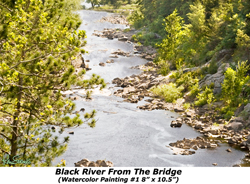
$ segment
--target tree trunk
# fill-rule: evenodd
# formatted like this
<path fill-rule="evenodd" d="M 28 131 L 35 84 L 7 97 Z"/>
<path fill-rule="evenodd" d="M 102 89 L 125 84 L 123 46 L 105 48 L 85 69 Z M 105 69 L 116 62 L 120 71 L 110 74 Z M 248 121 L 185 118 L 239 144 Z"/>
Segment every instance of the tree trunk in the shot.
<path fill-rule="evenodd" d="M 12 117 L 14 118 L 13 122 L 12 126 L 13 125 L 12 135 L 11 144 L 11 151 L 10 160 L 13 161 L 13 159 L 17 154 L 17 147 L 18 131 L 18 122 L 19 122 L 18 118 L 20 114 L 21 103 L 22 93 L 22 78 L 19 73 L 19 91 L 18 95 L 17 110 L 15 113 L 16 114 Z M 11 165 L 14 166 L 16 165 Z"/>

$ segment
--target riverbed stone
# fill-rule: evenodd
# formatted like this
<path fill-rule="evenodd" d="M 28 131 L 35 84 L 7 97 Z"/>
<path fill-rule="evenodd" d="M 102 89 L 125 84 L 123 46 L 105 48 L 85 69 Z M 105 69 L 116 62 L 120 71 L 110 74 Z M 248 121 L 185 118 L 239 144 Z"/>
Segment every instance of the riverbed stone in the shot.
<path fill-rule="evenodd" d="M 203 125 L 202 122 L 198 121 L 195 125 L 194 128 L 198 130 L 199 130 L 203 129 Z"/>
<path fill-rule="evenodd" d="M 119 38 L 118 37 L 118 41 L 127 41 L 128 39 L 129 38 L 124 36 Z"/>
<path fill-rule="evenodd" d="M 78 163 L 74 163 L 75 165 L 75 167 L 113 167 L 113 163 L 111 161 L 99 160 L 95 161 L 97 162 L 91 161 L 89 161 L 89 160 L 85 158 L 86 159 L 83 159 L 77 162 Z"/>
<path fill-rule="evenodd" d="M 181 127 L 182 126 L 182 122 L 178 121 L 172 121 L 170 125 L 170 126 L 175 128 L 176 127 Z"/>
<path fill-rule="evenodd" d="M 174 110 L 176 112 L 184 112 L 185 110 L 181 107 L 175 107 Z"/>
<path fill-rule="evenodd" d="M 205 139 L 201 137 L 198 137 L 193 139 L 188 139 L 184 138 L 183 140 L 178 140 L 178 141 L 174 143 L 172 143 L 168 144 L 172 147 L 180 148 L 188 150 L 188 149 L 192 149 L 197 150 L 200 148 L 201 149 L 211 148 L 216 146 L 213 145 L 216 145 L 217 146 L 213 140 L 211 143 L 209 139 Z"/>
<path fill-rule="evenodd" d="M 80 111 L 83 112 L 85 111 L 85 108 L 81 108 Z"/>
<path fill-rule="evenodd" d="M 123 89 L 123 93 L 127 94 L 128 93 L 132 93 L 137 91 L 138 90 L 134 88 L 136 87 L 131 86 L 130 87 L 126 87 Z"/>
<path fill-rule="evenodd" d="M 102 62 L 100 62 L 99 65 L 101 66 L 105 66 L 106 64 Z"/>

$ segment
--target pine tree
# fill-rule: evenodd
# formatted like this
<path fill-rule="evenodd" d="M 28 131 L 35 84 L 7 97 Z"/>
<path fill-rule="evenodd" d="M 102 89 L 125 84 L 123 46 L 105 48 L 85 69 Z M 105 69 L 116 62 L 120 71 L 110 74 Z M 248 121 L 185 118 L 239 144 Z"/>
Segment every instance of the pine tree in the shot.
<path fill-rule="evenodd" d="M 87 89 L 91 88 L 95 84 L 100 84 L 105 85 L 103 80 L 98 76 L 94 75 L 90 80 L 83 80 L 82 77 L 86 70 L 76 73 L 71 63 L 79 52 L 85 52 L 82 48 L 85 44 L 85 31 L 80 30 L 76 31 L 79 27 L 81 23 L 78 15 L 72 12 L 72 7 L 69 1 L 63 0 L 27 0 L 6 1 L 0 0 L 0 20 L 3 26 L 0 29 L 1 33 L 0 42 L 0 79 L 2 87 L 0 95 L 0 158 L 8 156 L 11 162 L 16 159 L 29 160 L 31 165 L 38 166 L 50 166 L 54 158 L 59 156 L 65 151 L 69 137 L 66 137 L 62 140 L 57 136 L 52 135 L 51 125 L 57 126 L 60 134 L 65 128 L 78 126 L 90 119 L 90 125 L 94 126 L 95 122 L 94 117 L 95 111 L 85 115 L 86 121 L 81 120 L 79 114 L 72 118 L 67 115 L 73 111 L 75 107 L 74 103 L 68 99 L 62 97 L 61 91 L 70 89 L 71 85 L 77 85 Z M 15 166 L 23 166 L 23 164 L 12 164 Z"/>

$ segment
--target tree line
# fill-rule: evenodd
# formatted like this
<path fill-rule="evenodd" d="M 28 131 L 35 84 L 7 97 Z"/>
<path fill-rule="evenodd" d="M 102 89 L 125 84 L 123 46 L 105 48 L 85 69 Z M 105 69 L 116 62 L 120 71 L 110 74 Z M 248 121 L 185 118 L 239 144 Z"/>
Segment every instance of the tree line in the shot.
<path fill-rule="evenodd" d="M 115 8 L 117 8 L 123 4 L 129 4 L 133 3 L 133 0 L 88 0 L 85 2 L 90 3 L 91 3 L 93 9 L 96 6 L 106 5 L 110 5 L 114 7 Z"/>

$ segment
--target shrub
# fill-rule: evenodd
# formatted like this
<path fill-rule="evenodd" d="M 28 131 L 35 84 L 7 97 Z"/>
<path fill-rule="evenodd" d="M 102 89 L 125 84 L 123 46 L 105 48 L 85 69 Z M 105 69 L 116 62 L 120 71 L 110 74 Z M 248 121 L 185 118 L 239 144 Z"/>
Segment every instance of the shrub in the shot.
<path fill-rule="evenodd" d="M 212 60 L 208 68 L 209 69 L 207 69 L 209 74 L 215 74 L 217 72 L 218 68 L 218 67 L 217 63 L 213 60 Z"/>
<path fill-rule="evenodd" d="M 196 102 L 195 100 L 195 105 L 200 106 L 207 104 L 208 104 L 212 103 L 215 99 L 214 95 L 213 94 L 213 90 L 207 87 L 206 87 L 204 91 L 203 92 L 198 94 L 197 96 L 198 100 Z"/>
<path fill-rule="evenodd" d="M 193 98 L 195 98 L 197 96 L 201 89 L 200 88 L 198 82 L 196 84 L 190 87 L 190 92 L 189 96 Z"/>
<path fill-rule="evenodd" d="M 179 86 L 183 85 L 182 86 L 184 87 L 184 91 L 190 90 L 192 87 L 193 86 L 198 83 L 198 79 L 193 76 L 192 73 L 193 72 L 186 72 L 188 73 L 183 74 L 176 80 L 176 84 Z"/>
<path fill-rule="evenodd" d="M 227 120 L 228 120 L 233 116 L 236 109 L 236 107 L 224 106 L 226 107 L 223 107 L 220 111 L 220 113 L 222 113 L 224 118 Z"/>
<path fill-rule="evenodd" d="M 166 102 L 173 102 L 177 100 L 178 98 L 182 97 L 182 92 L 184 88 L 182 86 L 178 87 L 174 83 L 171 83 L 162 85 L 156 87 L 151 90 L 154 94 L 164 98 Z"/>
<path fill-rule="evenodd" d="M 245 77 L 247 70 L 248 72 L 249 67 L 247 64 L 247 62 L 239 62 L 235 72 L 230 66 L 227 70 L 226 69 L 225 76 L 222 86 L 222 93 L 223 99 L 228 105 L 233 106 L 237 106 L 240 102 L 239 96 L 245 83 L 249 80 L 249 76 Z"/>
<path fill-rule="evenodd" d="M 170 72 L 169 63 L 163 61 L 159 63 L 160 69 L 159 68 L 159 73 L 163 75 L 164 76 L 165 76 Z"/>
<path fill-rule="evenodd" d="M 184 105 L 183 103 L 183 108 L 186 110 L 190 108 L 190 103 L 185 103 Z"/>

